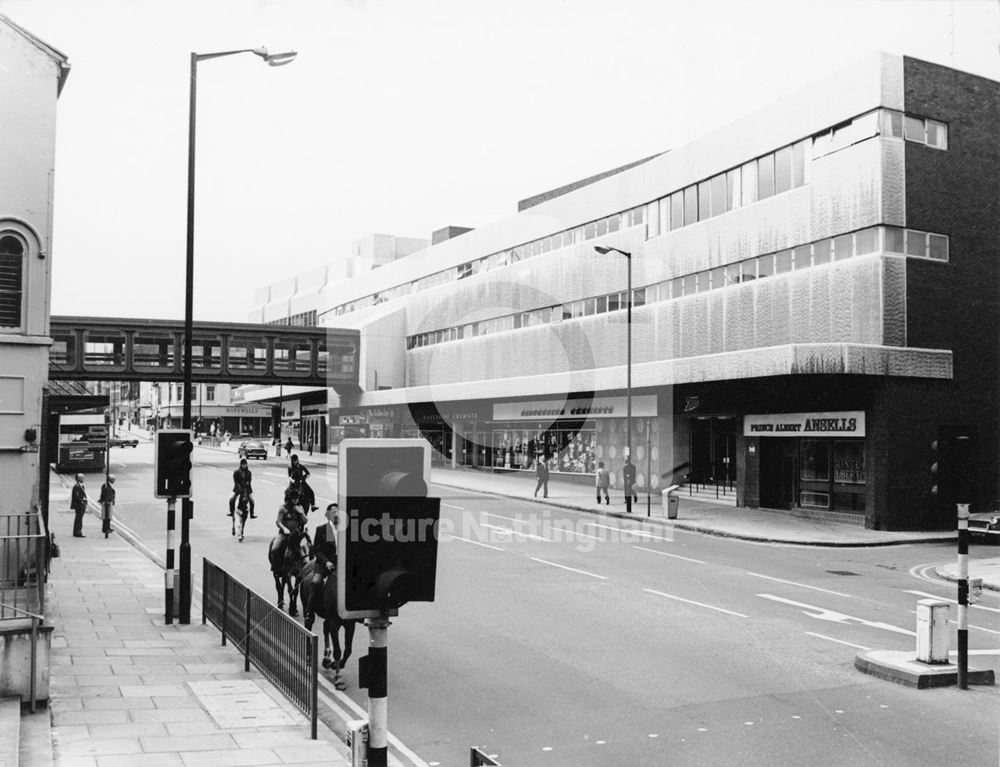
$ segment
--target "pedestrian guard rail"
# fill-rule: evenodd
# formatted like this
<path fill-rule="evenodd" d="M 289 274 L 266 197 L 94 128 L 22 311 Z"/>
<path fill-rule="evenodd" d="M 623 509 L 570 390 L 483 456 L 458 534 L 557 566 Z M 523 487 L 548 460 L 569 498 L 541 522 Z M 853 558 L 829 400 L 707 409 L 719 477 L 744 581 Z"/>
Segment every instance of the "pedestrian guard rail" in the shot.
<path fill-rule="evenodd" d="M 48 536 L 45 522 L 38 506 L 23 513 L 0 513 L 0 621 L 23 619 L 25 613 L 44 616 L 45 602 L 45 591 L 48 557 Z"/>
<path fill-rule="evenodd" d="M 202 586 L 202 623 L 210 622 L 221 631 L 223 646 L 229 641 L 243 653 L 245 671 L 249 672 L 251 664 L 311 720 L 311 739 L 317 739 L 318 705 L 318 636 L 205 557 L 203 561 Z"/>

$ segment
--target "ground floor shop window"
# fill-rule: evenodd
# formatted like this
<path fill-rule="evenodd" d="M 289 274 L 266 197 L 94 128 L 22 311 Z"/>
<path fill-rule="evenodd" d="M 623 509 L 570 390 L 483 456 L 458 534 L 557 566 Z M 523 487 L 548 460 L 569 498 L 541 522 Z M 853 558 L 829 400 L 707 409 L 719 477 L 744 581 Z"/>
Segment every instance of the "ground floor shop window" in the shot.
<path fill-rule="evenodd" d="M 814 439 L 801 439 L 799 449 L 799 504 L 801 508 L 841 511 L 863 512 L 865 508 L 866 476 L 864 440 Z"/>
<path fill-rule="evenodd" d="M 555 427 L 547 430 L 529 429 L 497 429 L 493 431 L 492 448 L 493 464 L 495 468 L 533 470 L 538 459 L 545 457 L 552 472 L 582 474 L 593 473 L 596 469 L 597 448 L 595 431 L 592 427 L 581 429 Z"/>

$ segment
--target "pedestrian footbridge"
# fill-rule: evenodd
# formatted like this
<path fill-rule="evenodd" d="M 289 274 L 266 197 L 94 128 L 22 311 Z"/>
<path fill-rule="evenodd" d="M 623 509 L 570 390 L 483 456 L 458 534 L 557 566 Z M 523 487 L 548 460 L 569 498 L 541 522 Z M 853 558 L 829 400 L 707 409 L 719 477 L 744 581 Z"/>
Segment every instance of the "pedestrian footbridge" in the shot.
<path fill-rule="evenodd" d="M 341 391 L 358 390 L 359 333 L 355 330 L 242 323 L 194 322 L 192 338 L 192 379 L 193 383 L 273 384 L 331 387 Z M 51 321 L 50 380 L 183 381 L 184 325 L 181 321 L 92 317 L 52 316 Z"/>

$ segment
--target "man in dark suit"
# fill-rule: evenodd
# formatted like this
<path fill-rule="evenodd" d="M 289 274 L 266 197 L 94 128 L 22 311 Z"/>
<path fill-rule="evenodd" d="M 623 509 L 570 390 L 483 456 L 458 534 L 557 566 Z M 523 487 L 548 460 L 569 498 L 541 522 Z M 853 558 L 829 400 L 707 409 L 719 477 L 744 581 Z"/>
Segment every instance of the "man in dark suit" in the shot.
<path fill-rule="evenodd" d="M 625 495 L 626 507 L 627 512 L 632 512 L 632 504 L 638 502 L 638 498 L 634 488 L 636 477 L 636 468 L 632 462 L 631 456 L 628 456 L 622 470 L 623 480 L 623 486 Z"/>
<path fill-rule="evenodd" d="M 84 474 L 76 474 L 76 484 L 72 487 L 71 502 L 71 507 L 75 514 L 73 529 L 73 537 L 85 537 L 82 528 L 84 516 L 86 512 L 88 500 L 84 484 Z"/>
<path fill-rule="evenodd" d="M 335 572 L 337 557 L 337 526 L 339 522 L 339 511 L 337 503 L 332 503 L 327 506 L 326 511 L 327 522 L 317 527 L 313 537 L 312 554 L 315 560 L 313 567 L 312 584 L 310 604 L 305 609 L 315 615 L 321 603 L 324 579 Z"/>

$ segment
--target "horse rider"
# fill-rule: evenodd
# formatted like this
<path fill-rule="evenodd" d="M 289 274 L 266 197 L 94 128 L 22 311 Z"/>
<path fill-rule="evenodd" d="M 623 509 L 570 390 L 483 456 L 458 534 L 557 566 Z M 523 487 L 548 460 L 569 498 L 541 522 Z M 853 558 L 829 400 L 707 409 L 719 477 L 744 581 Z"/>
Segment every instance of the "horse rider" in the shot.
<path fill-rule="evenodd" d="M 249 469 L 247 459 L 244 458 L 239 461 L 239 468 L 233 471 L 233 489 L 232 494 L 229 500 L 229 509 L 228 516 L 233 517 L 237 498 L 243 495 L 247 495 L 250 514 L 250 518 L 256 518 L 254 511 L 255 506 L 253 497 L 252 482 L 252 473 Z"/>
<path fill-rule="evenodd" d="M 315 503 L 315 495 L 312 489 L 306 481 L 310 475 L 310 471 L 305 465 L 300 463 L 297 454 L 291 455 L 291 462 L 287 470 L 292 484 L 297 487 L 301 488 L 302 498 L 304 504 L 314 511 L 318 508 Z"/>
<path fill-rule="evenodd" d="M 312 572 L 310 597 L 310 604 L 306 606 L 307 613 L 317 614 L 319 608 L 322 603 L 323 584 L 326 578 L 335 571 L 337 559 L 337 527 L 339 523 L 339 512 L 337 503 L 332 503 L 327 506 L 325 514 L 327 522 L 316 529 L 311 551 L 314 561 Z"/>
<path fill-rule="evenodd" d="M 278 509 L 276 520 L 276 525 L 279 531 L 275 543 L 276 550 L 283 560 L 288 537 L 306 529 L 307 520 L 306 513 L 298 503 L 298 494 L 291 489 L 285 496 L 285 501 Z"/>

